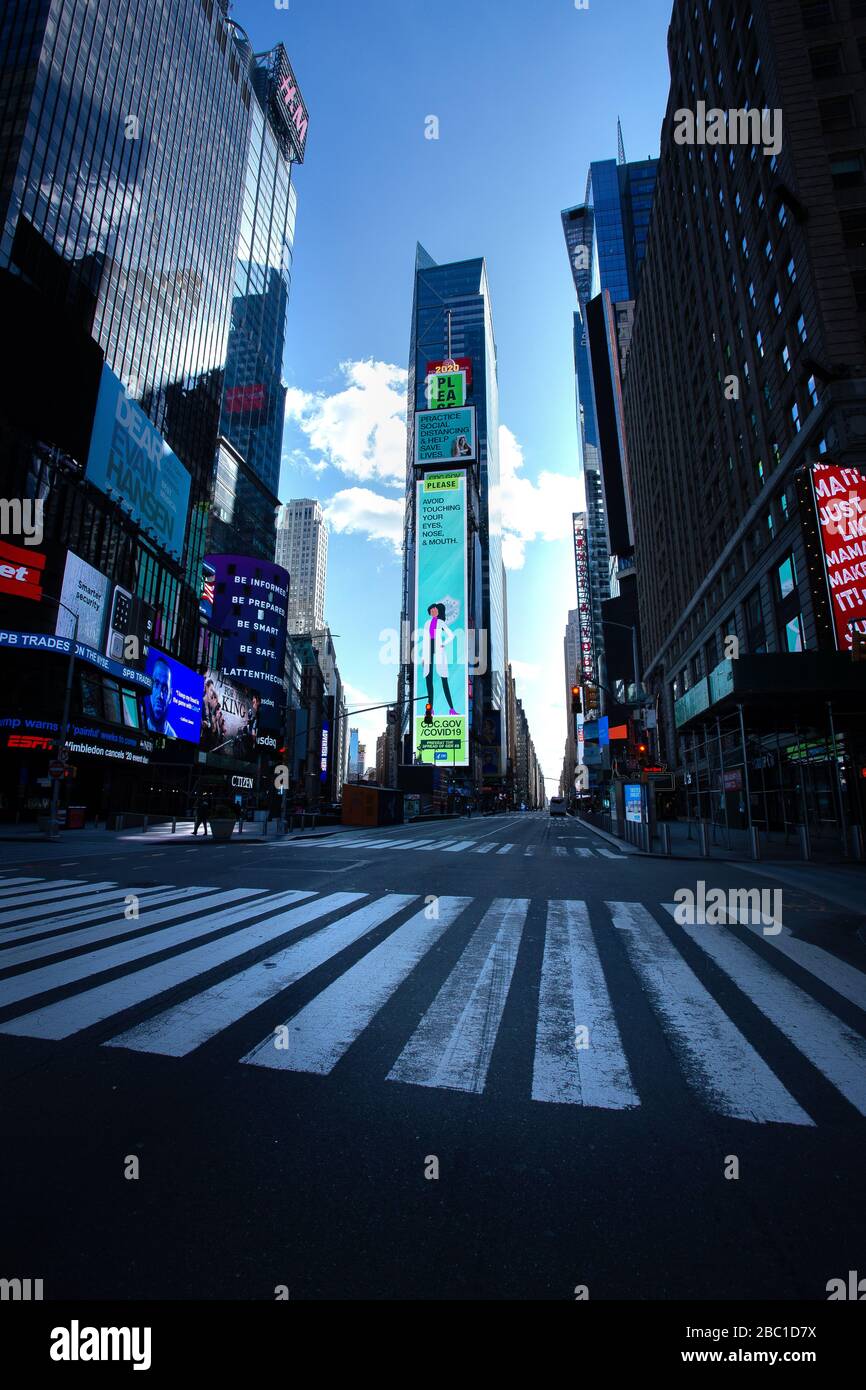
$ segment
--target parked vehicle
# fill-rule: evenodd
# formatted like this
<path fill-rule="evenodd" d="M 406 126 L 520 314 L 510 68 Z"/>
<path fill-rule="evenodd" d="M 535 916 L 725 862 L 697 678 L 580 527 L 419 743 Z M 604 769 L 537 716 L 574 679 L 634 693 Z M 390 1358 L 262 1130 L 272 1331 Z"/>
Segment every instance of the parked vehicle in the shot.
<path fill-rule="evenodd" d="M 549 807 L 549 813 L 551 817 L 556 816 L 563 816 L 567 815 L 565 799 L 559 796 L 550 798 Z"/>

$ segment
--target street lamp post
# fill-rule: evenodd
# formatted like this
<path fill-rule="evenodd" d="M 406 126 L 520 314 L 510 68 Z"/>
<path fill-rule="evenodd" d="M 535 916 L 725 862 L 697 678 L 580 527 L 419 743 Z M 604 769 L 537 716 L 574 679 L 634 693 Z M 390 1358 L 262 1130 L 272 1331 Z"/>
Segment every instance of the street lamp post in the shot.
<path fill-rule="evenodd" d="M 71 609 L 59 599 L 49 595 L 43 595 L 71 615 L 73 619 L 73 631 L 68 658 L 63 710 L 58 742 L 58 755 L 64 751 L 68 733 L 75 658 L 79 619 L 77 611 Z M 58 838 L 57 816 L 58 812 L 60 779 L 55 777 L 52 781 L 52 787 L 48 833 L 48 838 L 52 840 Z"/>

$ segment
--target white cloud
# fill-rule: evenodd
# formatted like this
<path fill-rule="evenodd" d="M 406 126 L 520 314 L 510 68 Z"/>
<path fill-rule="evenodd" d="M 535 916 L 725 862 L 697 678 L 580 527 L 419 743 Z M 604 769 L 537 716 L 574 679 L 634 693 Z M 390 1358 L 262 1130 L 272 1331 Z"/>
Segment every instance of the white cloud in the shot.
<path fill-rule="evenodd" d="M 570 541 L 572 534 L 572 513 L 577 510 L 578 486 L 576 476 L 541 471 L 536 484 L 522 474 L 524 459 L 522 447 L 508 426 L 500 426 L 499 437 L 503 547 L 503 560 L 506 568 L 512 570 L 521 569 L 524 565 L 526 544 L 539 539 L 546 541 Z"/>
<path fill-rule="evenodd" d="M 510 660 L 513 676 L 517 682 L 531 682 L 537 680 L 542 674 L 542 667 L 537 664 L 516 659 Z"/>
<path fill-rule="evenodd" d="M 324 510 L 327 521 L 338 532 L 362 532 L 368 539 L 386 541 L 398 555 L 402 549 L 404 503 L 402 498 L 397 499 L 382 496 L 370 489 L 354 487 L 337 492 L 325 505 Z"/>
<path fill-rule="evenodd" d="M 406 457 L 406 370 L 395 365 L 369 360 L 343 362 L 340 368 L 347 383 L 345 389 L 331 394 L 305 392 L 293 387 L 287 391 L 285 418 L 296 422 L 307 438 L 311 449 L 318 453 L 324 462 L 361 481 L 381 480 L 389 485 L 402 486 L 405 481 Z"/>

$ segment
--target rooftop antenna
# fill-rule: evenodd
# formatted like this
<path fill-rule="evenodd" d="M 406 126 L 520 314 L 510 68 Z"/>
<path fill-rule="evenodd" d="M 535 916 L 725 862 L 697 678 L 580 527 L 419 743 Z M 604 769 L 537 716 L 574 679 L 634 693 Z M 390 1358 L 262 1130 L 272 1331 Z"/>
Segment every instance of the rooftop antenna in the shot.
<path fill-rule="evenodd" d="M 618 165 L 624 165 L 626 162 L 622 132 L 621 122 L 619 116 L 617 119 L 617 140 L 618 152 L 617 161 Z"/>

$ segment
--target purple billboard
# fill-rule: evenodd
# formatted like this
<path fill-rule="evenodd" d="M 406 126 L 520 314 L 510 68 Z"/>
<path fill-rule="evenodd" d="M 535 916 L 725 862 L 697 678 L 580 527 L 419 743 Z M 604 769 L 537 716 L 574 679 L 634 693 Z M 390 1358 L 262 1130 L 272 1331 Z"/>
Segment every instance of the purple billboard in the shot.
<path fill-rule="evenodd" d="M 275 563 L 252 557 L 233 555 L 207 555 L 204 562 L 212 571 L 213 598 L 209 627 L 223 636 L 222 668 L 225 677 L 258 693 L 261 698 L 258 746 L 277 748 L 277 739 L 268 737 L 267 731 L 275 733 L 281 728 L 285 705 L 285 660 L 289 587 L 290 579 L 287 571 Z"/>

